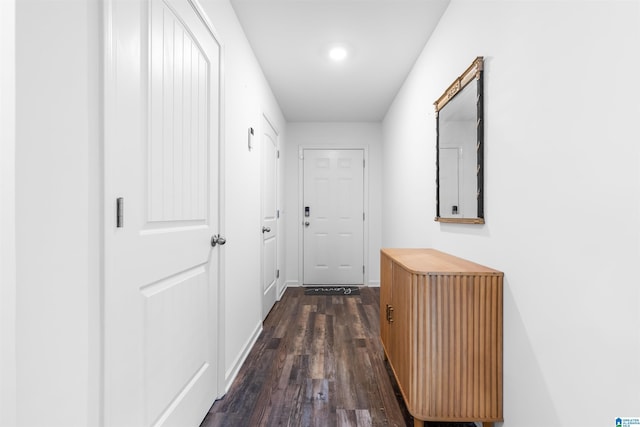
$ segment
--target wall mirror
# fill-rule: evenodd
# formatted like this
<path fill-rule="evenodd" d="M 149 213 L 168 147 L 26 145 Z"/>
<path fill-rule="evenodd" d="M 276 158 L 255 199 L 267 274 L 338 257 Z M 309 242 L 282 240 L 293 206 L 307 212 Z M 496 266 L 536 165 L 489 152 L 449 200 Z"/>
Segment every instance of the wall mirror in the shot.
<path fill-rule="evenodd" d="M 483 119 L 483 57 L 478 57 L 447 89 L 441 97 L 434 103 L 436 112 L 437 151 L 436 204 L 436 221 L 444 222 L 484 224 L 483 201 Z"/>

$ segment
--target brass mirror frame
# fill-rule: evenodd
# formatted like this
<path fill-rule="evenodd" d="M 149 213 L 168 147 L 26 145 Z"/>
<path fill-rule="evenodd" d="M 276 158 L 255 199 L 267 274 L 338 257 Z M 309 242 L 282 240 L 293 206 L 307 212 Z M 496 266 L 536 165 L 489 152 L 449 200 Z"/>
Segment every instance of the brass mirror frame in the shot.
<path fill-rule="evenodd" d="M 435 221 L 451 223 L 484 224 L 483 181 L 483 147 L 484 143 L 483 90 L 483 75 L 484 61 L 482 56 L 478 56 L 473 62 L 464 72 L 461 76 L 456 79 L 434 103 L 436 119 L 436 214 Z M 476 104 L 477 110 L 476 116 L 477 154 L 477 169 L 476 173 L 477 179 L 477 217 L 473 218 L 456 218 L 440 217 L 440 146 L 439 113 L 447 104 L 451 100 L 464 88 L 473 82 L 476 82 L 477 90 L 477 100 Z"/>

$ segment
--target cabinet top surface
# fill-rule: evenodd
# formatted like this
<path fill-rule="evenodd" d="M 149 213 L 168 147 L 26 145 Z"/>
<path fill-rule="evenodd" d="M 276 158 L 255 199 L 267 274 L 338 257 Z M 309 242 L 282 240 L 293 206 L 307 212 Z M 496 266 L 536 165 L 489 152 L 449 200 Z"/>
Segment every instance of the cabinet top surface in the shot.
<path fill-rule="evenodd" d="M 385 248 L 380 251 L 389 257 L 404 268 L 410 272 L 424 275 L 444 273 L 465 273 L 496 275 L 503 276 L 502 272 L 475 263 L 440 251 L 433 249 L 393 248 Z"/>

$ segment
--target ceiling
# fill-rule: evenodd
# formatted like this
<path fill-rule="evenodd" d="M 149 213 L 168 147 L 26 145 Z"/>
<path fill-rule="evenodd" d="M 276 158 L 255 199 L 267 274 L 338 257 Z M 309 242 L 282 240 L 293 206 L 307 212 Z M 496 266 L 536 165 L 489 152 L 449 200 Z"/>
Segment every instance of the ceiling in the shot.
<path fill-rule="evenodd" d="M 269 83 L 287 120 L 291 122 L 350 122 L 382 120 L 390 105 L 449 3 L 449 0 L 231 0 L 232 5 Z M 347 58 L 339 62 L 331 61 L 328 56 L 329 47 L 337 44 L 344 46 L 348 52 Z"/>

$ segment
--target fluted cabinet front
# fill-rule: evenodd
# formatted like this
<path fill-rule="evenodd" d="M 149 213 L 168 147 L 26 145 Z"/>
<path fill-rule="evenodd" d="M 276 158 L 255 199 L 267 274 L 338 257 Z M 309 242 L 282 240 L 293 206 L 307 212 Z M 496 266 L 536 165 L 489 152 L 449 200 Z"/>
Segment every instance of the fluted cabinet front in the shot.
<path fill-rule="evenodd" d="M 480 421 L 486 425 L 503 420 L 502 409 L 503 273 L 432 249 L 382 249 L 381 257 L 381 336 L 384 349 L 409 410 L 414 417 L 416 426 L 422 426 L 424 421 Z"/>

